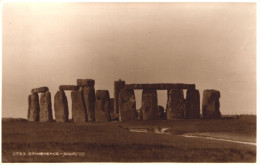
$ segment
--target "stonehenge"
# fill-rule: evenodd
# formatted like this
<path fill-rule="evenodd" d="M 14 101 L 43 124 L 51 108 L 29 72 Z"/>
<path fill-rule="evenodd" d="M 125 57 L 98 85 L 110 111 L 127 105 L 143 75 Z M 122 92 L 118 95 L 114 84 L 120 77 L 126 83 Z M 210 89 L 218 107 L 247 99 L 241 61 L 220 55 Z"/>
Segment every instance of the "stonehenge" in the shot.
<path fill-rule="evenodd" d="M 194 89 L 189 89 L 188 91 L 187 89 L 186 97 L 186 101 L 185 114 L 185 118 L 190 119 L 199 119 L 200 117 L 200 95 L 198 90 Z"/>
<path fill-rule="evenodd" d="M 110 100 L 109 91 L 107 90 L 97 90 L 96 93 L 95 111 L 95 121 L 109 121 L 111 120 L 110 111 Z"/>
<path fill-rule="evenodd" d="M 66 90 L 70 90 L 72 104 L 71 108 L 72 120 L 74 122 L 106 121 L 117 120 L 121 121 L 136 120 L 160 120 L 191 119 L 201 119 L 200 107 L 202 107 L 202 119 L 212 119 L 221 118 L 220 105 L 219 99 L 221 94 L 218 90 L 208 89 L 203 91 L 202 106 L 200 106 L 200 93 L 194 84 L 169 83 L 141 84 L 126 84 L 126 82 L 119 79 L 118 81 L 114 81 L 114 98 L 110 98 L 109 91 L 107 90 L 95 90 L 95 80 L 91 79 L 77 79 L 76 85 L 60 85 L 58 90 L 54 96 L 54 116 L 56 122 L 69 122 L 69 109 L 67 97 L 65 93 Z M 28 121 L 37 122 L 44 122 L 53 121 L 51 94 L 48 87 L 42 87 L 31 89 L 31 93 L 28 97 L 28 108 L 27 117 Z M 167 90 L 167 101 L 165 111 L 163 106 L 158 105 L 157 90 Z M 136 109 L 136 99 L 134 90 L 142 90 L 142 101 L 140 109 Z M 186 98 L 184 98 L 184 92 L 186 89 Z"/>
<path fill-rule="evenodd" d="M 216 90 L 204 90 L 203 93 L 202 108 L 202 112 L 203 118 L 208 119 L 216 118 L 220 118 L 221 116 L 220 109 L 219 111 L 220 105 L 219 99 L 220 97 L 220 92 Z"/>
<path fill-rule="evenodd" d="M 69 119 L 68 118 L 69 112 L 68 107 L 68 103 L 67 98 L 64 91 L 57 91 L 57 92 L 54 97 L 54 104 L 55 116 L 56 122 L 68 122 Z"/>
<path fill-rule="evenodd" d="M 40 114 L 39 121 L 41 122 L 52 121 L 53 119 L 52 110 L 51 95 L 49 91 L 46 92 L 41 94 L 40 99 Z"/>
<path fill-rule="evenodd" d="M 137 119 L 136 102 L 135 97 L 134 90 L 128 89 L 124 89 L 120 91 L 119 96 L 119 121 L 135 120 Z"/>
<path fill-rule="evenodd" d="M 166 112 L 166 116 L 167 120 L 182 119 L 184 118 L 185 108 L 185 101 L 184 97 L 183 90 L 179 89 L 170 89 L 168 93 L 168 98 Z"/>
<path fill-rule="evenodd" d="M 159 110 L 158 109 L 158 105 L 157 92 L 156 90 L 148 89 L 144 89 L 142 95 L 142 104 L 141 108 L 142 116 L 143 120 L 154 120 L 159 118 L 158 114 Z"/>
<path fill-rule="evenodd" d="M 83 96 L 85 103 L 85 108 L 87 112 L 88 120 L 89 121 L 95 121 L 95 91 L 94 84 L 95 86 L 95 81 L 91 79 L 78 79 L 77 81 L 77 85 L 81 87 L 83 90 Z"/>
<path fill-rule="evenodd" d="M 72 106 L 72 120 L 75 122 L 86 122 L 88 119 L 87 113 L 84 100 L 83 95 L 83 89 L 78 89 L 80 90 L 74 90 L 71 92 Z"/>
<path fill-rule="evenodd" d="M 37 93 L 32 93 L 32 94 L 28 96 L 28 105 L 29 103 L 28 113 L 27 117 L 28 121 L 39 121 L 39 114 L 40 108 L 39 101 L 39 97 Z"/>
<path fill-rule="evenodd" d="M 125 81 L 122 81 L 120 78 L 118 81 L 114 81 L 114 113 L 119 113 L 119 94 L 120 90 L 124 89 L 125 87 Z"/>

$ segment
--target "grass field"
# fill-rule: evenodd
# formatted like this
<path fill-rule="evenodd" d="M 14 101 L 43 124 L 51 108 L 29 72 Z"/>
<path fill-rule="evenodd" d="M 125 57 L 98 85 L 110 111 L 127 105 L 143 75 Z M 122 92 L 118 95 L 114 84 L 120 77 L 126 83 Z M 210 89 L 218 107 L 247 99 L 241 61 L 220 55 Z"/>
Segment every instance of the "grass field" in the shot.
<path fill-rule="evenodd" d="M 110 122 L 65 123 L 58 123 L 52 122 L 48 123 L 30 122 L 19 120 L 2 120 L 2 161 L 5 162 L 256 162 L 256 145 L 251 145 L 222 141 L 198 138 L 189 138 L 181 136 L 187 134 L 193 134 L 255 143 L 256 141 L 256 116 L 245 116 L 237 119 L 201 120 L 148 121 Z M 159 128 L 168 128 L 167 134 L 153 132 Z M 130 129 L 140 129 L 140 128 L 148 130 L 147 132 L 131 132 Z"/>

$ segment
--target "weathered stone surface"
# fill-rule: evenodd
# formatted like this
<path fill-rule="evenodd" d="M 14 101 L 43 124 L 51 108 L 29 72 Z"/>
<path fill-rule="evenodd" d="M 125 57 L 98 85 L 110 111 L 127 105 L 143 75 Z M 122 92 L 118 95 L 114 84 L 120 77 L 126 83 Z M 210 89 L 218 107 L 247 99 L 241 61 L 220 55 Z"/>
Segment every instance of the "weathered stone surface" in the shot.
<path fill-rule="evenodd" d="M 48 90 L 48 92 L 42 93 L 40 97 L 40 122 L 44 122 L 51 121 L 53 120 L 52 107 L 51 98 L 51 94 Z"/>
<path fill-rule="evenodd" d="M 119 93 L 123 88 L 124 90 L 125 85 L 125 81 L 123 81 L 119 79 L 118 81 L 114 81 L 114 113 L 119 113 Z"/>
<path fill-rule="evenodd" d="M 167 107 L 166 112 L 167 120 L 179 119 L 183 119 L 184 117 L 185 105 L 185 101 L 184 97 L 183 90 L 177 89 L 171 89 L 170 91 L 169 89 L 168 96 Z"/>
<path fill-rule="evenodd" d="M 107 90 L 97 90 L 96 92 L 96 96 L 95 113 L 95 120 L 98 121 L 109 121 L 111 120 L 110 111 L 110 100 L 109 91 Z"/>
<path fill-rule="evenodd" d="M 191 90 L 187 90 L 186 97 L 186 105 L 185 118 L 190 119 L 196 119 L 200 118 L 200 95 L 198 90 L 194 89 L 189 89 Z"/>
<path fill-rule="evenodd" d="M 173 83 L 160 83 L 156 84 L 125 84 L 125 89 L 152 89 L 161 90 L 178 89 L 195 89 L 195 84 L 189 84 Z"/>
<path fill-rule="evenodd" d="M 134 90 L 128 89 L 124 89 L 120 91 L 119 96 L 119 121 L 135 120 L 137 119 L 136 102 L 135 97 Z"/>
<path fill-rule="evenodd" d="M 87 112 L 88 120 L 89 121 L 95 121 L 95 98 L 96 100 L 95 95 L 95 88 L 93 87 L 83 87 L 83 95 L 85 103 L 85 108 Z"/>
<path fill-rule="evenodd" d="M 59 88 L 59 90 L 78 90 L 79 88 L 79 86 L 73 85 L 60 85 Z"/>
<path fill-rule="evenodd" d="M 95 80 L 91 79 L 77 79 L 77 85 L 81 87 L 94 87 L 95 83 Z"/>
<path fill-rule="evenodd" d="M 85 109 L 85 104 L 83 96 L 83 90 L 81 89 L 79 90 L 74 90 L 71 92 L 72 106 L 72 120 L 75 122 L 86 122 L 88 118 L 86 108 Z"/>
<path fill-rule="evenodd" d="M 166 120 L 166 113 L 164 111 L 164 107 L 160 105 L 158 107 L 159 115 L 158 113 L 159 118 L 164 120 L 165 118 Z"/>
<path fill-rule="evenodd" d="M 220 92 L 216 90 L 204 90 L 203 92 L 202 109 L 203 118 L 220 118 L 221 116 L 220 109 L 219 111 L 220 105 L 219 99 L 220 97 Z"/>
<path fill-rule="evenodd" d="M 114 113 L 114 98 L 110 98 L 110 114 Z"/>
<path fill-rule="evenodd" d="M 35 88 L 31 90 L 31 93 L 44 93 L 48 91 L 49 91 L 48 87 L 38 87 L 40 88 Z"/>
<path fill-rule="evenodd" d="M 54 106 L 55 116 L 56 122 L 68 122 L 68 117 L 69 113 L 68 108 L 68 103 L 66 95 L 65 95 L 64 91 L 57 91 L 56 95 L 55 93 L 54 102 Z"/>
<path fill-rule="evenodd" d="M 37 93 L 32 93 L 32 94 L 28 96 L 28 103 L 29 107 L 28 108 L 28 112 L 27 117 L 28 121 L 39 121 L 39 113 L 40 109 L 39 102 L 39 97 Z"/>
<path fill-rule="evenodd" d="M 158 106 L 157 91 L 155 90 L 150 90 L 144 89 L 142 95 L 142 106 L 141 108 L 143 120 L 151 120 L 158 119 Z"/>

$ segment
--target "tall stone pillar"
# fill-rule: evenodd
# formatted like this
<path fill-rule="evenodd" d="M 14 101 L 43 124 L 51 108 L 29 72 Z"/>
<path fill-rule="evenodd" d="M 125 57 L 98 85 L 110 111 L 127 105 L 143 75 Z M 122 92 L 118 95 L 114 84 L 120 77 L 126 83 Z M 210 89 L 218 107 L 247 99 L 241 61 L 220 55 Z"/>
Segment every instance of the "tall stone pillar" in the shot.
<path fill-rule="evenodd" d="M 95 80 L 91 79 L 78 79 L 77 81 L 77 85 L 83 88 L 83 95 L 85 103 L 87 113 L 88 117 L 88 121 L 95 121 L 95 90 L 94 86 L 95 84 Z"/>
<path fill-rule="evenodd" d="M 144 89 L 142 95 L 142 105 L 141 109 L 143 120 L 153 120 L 158 119 L 158 115 L 157 117 L 158 111 L 158 106 L 157 91 L 155 90 L 148 89 Z"/>
<path fill-rule="evenodd" d="M 87 113 L 85 106 L 85 104 L 83 96 L 83 89 L 81 88 L 78 90 L 74 90 L 71 92 L 72 104 L 72 118 L 74 122 L 86 122 L 88 118 Z"/>
<path fill-rule="evenodd" d="M 51 94 L 48 90 L 47 92 L 41 94 L 40 99 L 40 120 L 39 118 L 40 122 L 54 121 L 53 120 L 52 107 L 51 98 Z"/>
<path fill-rule="evenodd" d="M 193 89 L 189 89 L 188 91 L 187 89 L 186 98 L 186 114 L 185 118 L 190 119 L 199 119 L 200 117 L 200 97 L 199 90 Z"/>
<path fill-rule="evenodd" d="M 124 90 L 125 85 L 125 81 L 119 80 L 118 81 L 114 81 L 114 113 L 119 113 L 119 93 L 123 88 Z"/>
<path fill-rule="evenodd" d="M 167 107 L 166 112 L 167 120 L 179 119 L 183 119 L 184 117 L 185 105 L 185 101 L 184 97 L 183 90 L 179 89 L 172 89 L 168 92 L 168 96 Z"/>
<path fill-rule="evenodd" d="M 40 109 L 39 102 L 39 97 L 37 93 L 32 93 L 32 94 L 28 96 L 28 102 L 29 106 L 28 109 L 28 113 L 27 117 L 28 121 L 39 121 L 39 113 Z"/>
<path fill-rule="evenodd" d="M 67 98 L 64 91 L 63 90 L 61 91 L 57 91 L 56 95 L 55 93 L 54 102 L 54 106 L 55 116 L 56 122 L 68 122 L 69 111 L 68 108 L 68 103 Z"/>
<path fill-rule="evenodd" d="M 96 92 L 96 96 L 95 113 L 95 120 L 98 121 L 109 121 L 111 120 L 110 111 L 110 100 L 109 91 L 107 90 L 97 90 Z"/>
<path fill-rule="evenodd" d="M 221 114 L 219 108 L 220 108 L 220 104 L 219 100 L 220 96 L 220 92 L 216 90 L 204 90 L 203 92 L 202 109 L 203 118 L 207 119 L 212 118 L 221 118 Z"/>
<path fill-rule="evenodd" d="M 137 119 L 136 102 L 135 97 L 134 90 L 128 89 L 124 89 L 120 91 L 119 96 L 119 121 L 135 120 Z"/>

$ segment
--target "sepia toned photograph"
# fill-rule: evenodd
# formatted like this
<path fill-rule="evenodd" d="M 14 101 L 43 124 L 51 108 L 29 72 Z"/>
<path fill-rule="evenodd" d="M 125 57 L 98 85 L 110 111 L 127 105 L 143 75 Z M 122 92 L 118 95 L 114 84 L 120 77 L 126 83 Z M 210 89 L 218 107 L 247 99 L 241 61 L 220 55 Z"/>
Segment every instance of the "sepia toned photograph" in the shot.
<path fill-rule="evenodd" d="M 1 156 L 2 163 L 72 163 L 76 162 L 130 163 L 255 163 L 257 159 L 256 126 L 257 111 L 256 104 L 256 2 L 87 2 L 13 2 L 3 1 L 2 6 L 2 123 Z"/>

